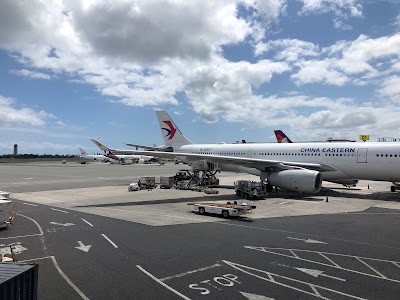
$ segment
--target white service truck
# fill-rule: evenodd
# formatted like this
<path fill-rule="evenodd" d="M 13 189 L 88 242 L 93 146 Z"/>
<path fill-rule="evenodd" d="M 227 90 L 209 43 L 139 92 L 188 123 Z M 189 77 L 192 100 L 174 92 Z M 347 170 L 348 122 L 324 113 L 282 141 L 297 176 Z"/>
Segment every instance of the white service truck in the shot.
<path fill-rule="evenodd" d="M 192 211 L 201 214 L 214 214 L 221 215 L 225 218 L 241 216 L 251 213 L 256 207 L 246 202 L 238 203 L 236 201 L 232 202 L 221 203 L 213 202 L 201 202 L 187 203 L 192 206 Z"/>

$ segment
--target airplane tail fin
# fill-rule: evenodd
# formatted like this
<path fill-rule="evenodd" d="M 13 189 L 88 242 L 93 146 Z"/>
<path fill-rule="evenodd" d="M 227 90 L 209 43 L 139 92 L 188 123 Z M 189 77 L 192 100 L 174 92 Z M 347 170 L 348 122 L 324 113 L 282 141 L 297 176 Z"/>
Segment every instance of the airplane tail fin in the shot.
<path fill-rule="evenodd" d="M 108 147 L 95 139 L 92 138 L 91 141 L 102 150 L 106 152 L 110 152 L 111 150 L 112 149 Z"/>
<path fill-rule="evenodd" d="M 81 148 L 79 148 L 81 155 L 82 156 L 87 156 L 87 155 L 86 151 Z"/>
<path fill-rule="evenodd" d="M 157 110 L 156 112 L 164 142 L 166 147 L 179 147 L 183 145 L 191 144 L 193 143 L 186 138 L 175 124 L 166 111 L 162 110 Z"/>
<path fill-rule="evenodd" d="M 275 135 L 278 143 L 293 143 L 287 135 L 281 130 L 274 130 Z"/>

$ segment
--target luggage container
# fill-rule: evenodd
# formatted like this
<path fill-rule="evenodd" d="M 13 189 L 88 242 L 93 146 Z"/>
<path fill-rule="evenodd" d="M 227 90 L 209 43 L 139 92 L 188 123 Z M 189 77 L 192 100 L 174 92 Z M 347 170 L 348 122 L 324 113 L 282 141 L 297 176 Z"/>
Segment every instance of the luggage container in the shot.
<path fill-rule="evenodd" d="M 0 299 L 14 300 L 37 300 L 38 288 L 38 264 L 23 264 L 7 262 L 8 263 L 0 263 Z"/>
<path fill-rule="evenodd" d="M 168 189 L 173 187 L 175 182 L 175 177 L 173 176 L 160 176 L 160 189 L 164 189 L 164 188 Z"/>

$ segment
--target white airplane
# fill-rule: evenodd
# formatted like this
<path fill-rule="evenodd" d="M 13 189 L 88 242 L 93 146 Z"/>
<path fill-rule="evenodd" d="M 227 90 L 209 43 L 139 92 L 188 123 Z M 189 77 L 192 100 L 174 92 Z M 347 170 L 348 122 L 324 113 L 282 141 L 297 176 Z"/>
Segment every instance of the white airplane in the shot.
<path fill-rule="evenodd" d="M 359 180 L 349 179 L 342 179 L 338 180 L 332 180 L 329 182 L 340 184 L 348 188 L 353 187 L 355 187 L 358 183 Z M 293 143 L 291 139 L 281 130 L 274 130 L 275 135 L 278 143 Z"/>
<path fill-rule="evenodd" d="M 102 150 L 106 153 L 106 156 L 112 159 L 119 161 L 124 164 L 128 162 L 129 161 L 131 161 L 135 163 L 142 162 L 147 162 L 153 158 L 152 156 L 141 155 L 135 154 L 115 154 L 112 149 L 103 144 L 95 139 L 92 138 L 91 141 Z"/>
<path fill-rule="evenodd" d="M 107 157 L 103 155 L 88 155 L 85 150 L 84 150 L 81 148 L 79 148 L 81 154 L 80 156 L 82 165 L 83 164 L 84 164 L 88 161 L 98 161 L 105 162 L 110 161 L 110 158 Z"/>
<path fill-rule="evenodd" d="M 315 193 L 320 191 L 322 180 L 368 180 L 392 182 L 391 192 L 400 189 L 400 143 L 380 142 L 344 142 L 288 143 L 284 144 L 272 143 L 217 144 L 193 144 L 185 137 L 165 111 L 159 110 L 157 114 L 165 145 L 173 148 L 173 152 L 122 150 L 114 150 L 115 153 L 128 154 L 141 154 L 164 158 L 176 158 L 187 163 L 197 170 L 214 170 L 244 172 L 255 175 L 260 177 L 261 181 L 267 181 L 269 188 L 274 186 L 294 191 Z"/>

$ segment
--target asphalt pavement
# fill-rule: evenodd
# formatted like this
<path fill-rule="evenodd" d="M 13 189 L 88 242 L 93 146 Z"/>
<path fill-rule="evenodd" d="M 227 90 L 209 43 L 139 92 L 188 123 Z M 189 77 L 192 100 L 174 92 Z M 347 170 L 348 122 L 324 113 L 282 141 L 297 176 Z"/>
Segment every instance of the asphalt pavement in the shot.
<path fill-rule="evenodd" d="M 376 201 L 369 199 L 370 207 L 327 214 L 320 214 L 255 218 L 234 218 L 226 220 L 216 216 L 200 216 L 185 209 L 179 212 L 189 218 L 205 218 L 205 222 L 194 222 L 179 224 L 168 223 L 155 226 L 143 224 L 140 218 L 130 217 L 129 221 L 100 215 L 93 208 L 93 213 L 83 212 L 73 206 L 64 207 L 44 204 L 37 197 L 35 201 L 15 200 L 18 214 L 12 226 L 0 232 L 0 251 L 6 254 L 11 244 L 19 261 L 39 263 L 39 299 L 265 299 L 398 299 L 400 288 L 400 208 L 397 201 L 385 201 L 379 200 L 386 191 Z M 69 169 L 65 172 L 55 167 L 13 169 L 9 178 L 0 177 L 1 183 L 19 193 L 62 189 L 63 193 L 71 192 L 90 182 L 100 185 L 111 182 L 117 187 L 126 188 L 125 184 L 142 173 L 155 174 L 172 172 L 180 166 L 169 166 L 167 170 L 154 166 L 141 167 L 135 170 L 126 168 L 112 172 L 105 165 L 88 167 L 94 172 L 76 166 L 76 178 L 83 182 L 75 181 L 74 172 Z M 306 207 L 322 206 L 323 202 L 311 203 L 302 200 L 292 205 L 289 200 L 270 198 L 256 205 L 284 210 L 297 205 Z M 185 203 L 145 203 L 153 192 L 135 194 L 135 201 L 141 202 L 140 206 L 157 207 L 165 211 L 172 205 L 185 205 Z M 18 184 L 12 181 L 12 175 L 23 179 L 31 184 Z M 109 173 L 109 179 L 98 179 L 100 173 Z M 46 174 L 50 168 L 56 169 L 55 175 Z M 329 203 L 334 210 L 334 196 Z M 378 184 L 373 193 L 380 193 Z M 354 193 L 368 193 L 366 189 Z M 50 182 L 43 184 L 45 176 Z M 36 176 L 32 170 L 37 171 L 41 174 Z M 344 203 L 358 200 L 351 198 Z M 385 205 L 396 209 L 381 208 Z"/>

